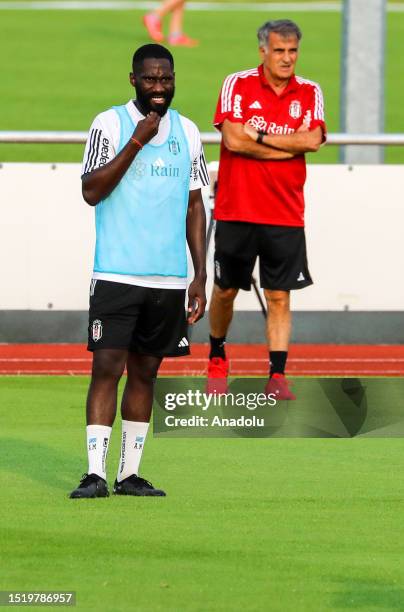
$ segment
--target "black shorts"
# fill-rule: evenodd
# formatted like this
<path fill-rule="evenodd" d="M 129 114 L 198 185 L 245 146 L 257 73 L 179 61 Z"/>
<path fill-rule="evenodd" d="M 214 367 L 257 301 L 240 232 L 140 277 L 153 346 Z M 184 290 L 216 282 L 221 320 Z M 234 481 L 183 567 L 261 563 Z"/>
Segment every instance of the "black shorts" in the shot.
<path fill-rule="evenodd" d="M 91 284 L 88 335 L 88 350 L 93 351 L 99 349 L 125 349 L 133 352 L 161 357 L 168 356 L 181 356 L 189 354 L 188 328 L 185 309 L 185 289 L 157 289 L 101 280 L 93 280 Z"/>
<path fill-rule="evenodd" d="M 250 291 L 251 285 L 251 278 L 257 256 L 259 256 L 260 280 L 261 287 L 266 289 L 288 291 L 294 289 L 300 289 L 312 284 L 312 280 L 308 269 L 304 227 L 279 226 L 228 221 L 217 221 L 215 237 L 214 275 L 216 284 L 222 288 L 238 288 Z"/>

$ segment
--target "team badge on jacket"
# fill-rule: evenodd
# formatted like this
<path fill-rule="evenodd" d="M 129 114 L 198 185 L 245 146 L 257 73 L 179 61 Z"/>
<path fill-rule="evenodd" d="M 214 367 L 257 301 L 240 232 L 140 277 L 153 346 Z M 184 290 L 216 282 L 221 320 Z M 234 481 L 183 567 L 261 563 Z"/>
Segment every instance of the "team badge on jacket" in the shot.
<path fill-rule="evenodd" d="M 295 119 L 299 119 L 300 118 L 302 114 L 302 110 L 300 101 L 296 100 L 292 101 L 289 107 L 289 113 L 291 117 Z"/>
<path fill-rule="evenodd" d="M 102 337 L 102 322 L 98 319 L 93 321 L 92 328 L 92 338 L 95 342 L 99 341 Z"/>

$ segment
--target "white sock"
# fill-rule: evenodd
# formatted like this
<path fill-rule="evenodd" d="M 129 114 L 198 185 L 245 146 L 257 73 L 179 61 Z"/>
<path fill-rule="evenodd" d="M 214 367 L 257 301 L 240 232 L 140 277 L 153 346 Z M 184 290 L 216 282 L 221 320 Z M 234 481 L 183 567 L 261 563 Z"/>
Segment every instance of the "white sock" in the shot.
<path fill-rule="evenodd" d="M 143 422 L 130 421 L 122 420 L 122 438 L 120 462 L 118 470 L 117 480 L 119 482 L 134 474 L 138 474 L 139 467 L 142 455 L 145 440 L 149 427 L 149 423 Z"/>
<path fill-rule="evenodd" d="M 94 473 L 106 480 L 106 461 L 110 437 L 112 429 L 111 427 L 100 425 L 89 425 L 86 427 L 87 435 L 88 467 L 88 474 Z"/>

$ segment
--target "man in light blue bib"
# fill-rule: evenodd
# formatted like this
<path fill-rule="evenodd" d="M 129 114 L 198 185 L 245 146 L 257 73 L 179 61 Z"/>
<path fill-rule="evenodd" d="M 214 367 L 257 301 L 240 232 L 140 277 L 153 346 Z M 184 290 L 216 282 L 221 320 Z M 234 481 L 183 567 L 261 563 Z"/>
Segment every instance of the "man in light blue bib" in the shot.
<path fill-rule="evenodd" d="M 87 400 L 87 436 L 88 470 L 70 498 L 105 497 L 109 495 L 106 479 L 106 462 L 110 436 L 117 409 L 117 386 L 126 366 L 127 380 L 122 401 L 122 439 L 120 464 L 114 486 L 114 495 L 164 496 L 165 492 L 137 475 L 152 410 L 154 382 L 163 357 L 189 354 L 187 327 L 203 317 L 206 303 L 205 290 L 205 214 L 200 188 L 209 182 L 199 132 L 194 123 L 169 108 L 175 89 L 174 61 L 171 53 L 161 45 L 151 44 L 140 48 L 134 53 L 130 81 L 136 91 L 136 99 L 110 109 L 98 115 L 91 126 L 83 161 L 82 188 L 85 201 L 95 207 L 96 237 L 94 268 L 90 291 L 88 349 L 93 352 L 92 377 Z M 185 300 L 187 273 L 186 246 L 188 242 L 196 276 L 188 288 L 188 311 L 186 317 Z"/>

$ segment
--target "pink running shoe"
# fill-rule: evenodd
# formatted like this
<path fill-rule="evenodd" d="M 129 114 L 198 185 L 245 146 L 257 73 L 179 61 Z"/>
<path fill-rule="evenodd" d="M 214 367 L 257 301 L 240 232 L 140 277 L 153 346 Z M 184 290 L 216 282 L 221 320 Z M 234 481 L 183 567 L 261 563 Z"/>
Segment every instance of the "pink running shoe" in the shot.
<path fill-rule="evenodd" d="M 176 46 L 195 47 L 199 45 L 199 41 L 191 38 L 184 34 L 179 34 L 177 35 L 169 35 L 168 39 L 168 43 L 172 46 Z"/>
<path fill-rule="evenodd" d="M 228 393 L 227 378 L 229 370 L 229 360 L 218 357 L 214 357 L 209 360 L 208 369 L 208 376 L 206 388 L 207 393 L 213 394 Z"/>
<path fill-rule="evenodd" d="M 265 394 L 267 395 L 271 394 L 274 395 L 276 400 L 296 400 L 296 396 L 290 391 L 288 382 L 283 374 L 276 373 L 271 376 L 266 384 L 265 389 Z"/>
<path fill-rule="evenodd" d="M 164 40 L 164 36 L 161 25 L 161 20 L 156 15 L 152 13 L 148 13 L 142 18 L 143 23 L 146 28 L 150 38 L 156 42 L 161 42 Z"/>

